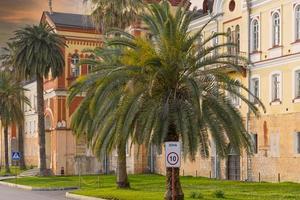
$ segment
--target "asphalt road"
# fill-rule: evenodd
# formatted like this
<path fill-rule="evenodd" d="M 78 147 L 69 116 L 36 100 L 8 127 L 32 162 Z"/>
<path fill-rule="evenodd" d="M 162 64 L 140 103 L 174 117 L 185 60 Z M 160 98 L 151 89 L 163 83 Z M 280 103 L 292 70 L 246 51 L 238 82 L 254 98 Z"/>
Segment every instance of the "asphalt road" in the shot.
<path fill-rule="evenodd" d="M 0 185 L 0 200 L 66 200 L 65 195 L 65 191 L 44 192 L 30 191 L 14 188 Z"/>

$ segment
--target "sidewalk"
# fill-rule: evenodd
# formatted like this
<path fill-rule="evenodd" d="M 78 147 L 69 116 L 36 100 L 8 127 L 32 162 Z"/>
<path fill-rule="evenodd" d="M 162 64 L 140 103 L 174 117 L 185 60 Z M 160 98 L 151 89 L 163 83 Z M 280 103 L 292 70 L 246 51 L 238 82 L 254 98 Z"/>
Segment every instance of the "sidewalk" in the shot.
<path fill-rule="evenodd" d="M 9 179 L 15 179 L 17 177 L 13 176 L 0 176 L 0 181 L 6 180 Z"/>

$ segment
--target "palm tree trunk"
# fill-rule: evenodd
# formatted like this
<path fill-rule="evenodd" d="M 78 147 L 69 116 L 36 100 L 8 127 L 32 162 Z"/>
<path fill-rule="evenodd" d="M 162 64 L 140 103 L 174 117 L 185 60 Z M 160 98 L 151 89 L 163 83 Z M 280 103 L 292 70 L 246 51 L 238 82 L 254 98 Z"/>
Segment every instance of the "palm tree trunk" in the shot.
<path fill-rule="evenodd" d="M 167 200 L 183 200 L 184 198 L 184 193 L 183 193 L 180 181 L 180 168 L 175 168 L 173 169 L 174 171 L 174 192 L 172 191 L 172 168 L 167 168 L 166 171 L 166 190 L 164 199 Z M 165 142 L 178 142 L 179 140 L 179 135 L 177 134 L 175 125 L 171 124 L 169 127 L 168 134 L 166 138 Z M 175 197 L 173 199 L 173 192 Z"/>
<path fill-rule="evenodd" d="M 117 152 L 118 156 L 117 161 L 117 187 L 120 188 L 130 188 L 130 185 L 128 179 L 126 164 L 126 145 L 122 144 L 119 144 L 117 148 Z"/>
<path fill-rule="evenodd" d="M 21 123 L 18 127 L 18 149 L 20 153 L 21 157 L 20 158 L 19 165 L 21 166 L 19 166 L 21 170 L 27 169 L 26 168 L 24 156 L 24 145 L 23 130 L 23 126 Z"/>
<path fill-rule="evenodd" d="M 46 163 L 46 159 L 45 140 L 45 130 L 44 111 L 44 98 L 43 94 L 44 90 L 43 81 L 43 77 L 37 75 L 37 102 L 38 122 L 38 127 L 39 147 L 39 159 L 40 175 L 43 176 L 47 175 Z"/>
<path fill-rule="evenodd" d="M 5 156 L 5 173 L 8 173 L 6 174 L 10 173 L 9 161 L 9 157 L 8 142 L 9 144 L 8 137 L 8 127 L 9 126 L 5 125 L 4 130 L 4 140 Z"/>

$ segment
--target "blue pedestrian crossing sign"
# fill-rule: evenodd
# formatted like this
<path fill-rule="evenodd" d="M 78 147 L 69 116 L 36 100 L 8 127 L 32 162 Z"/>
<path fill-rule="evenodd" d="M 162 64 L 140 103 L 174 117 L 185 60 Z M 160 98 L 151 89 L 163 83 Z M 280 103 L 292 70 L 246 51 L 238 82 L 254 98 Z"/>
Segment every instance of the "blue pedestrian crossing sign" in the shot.
<path fill-rule="evenodd" d="M 12 160 L 16 161 L 20 160 L 21 157 L 20 152 L 12 152 Z"/>

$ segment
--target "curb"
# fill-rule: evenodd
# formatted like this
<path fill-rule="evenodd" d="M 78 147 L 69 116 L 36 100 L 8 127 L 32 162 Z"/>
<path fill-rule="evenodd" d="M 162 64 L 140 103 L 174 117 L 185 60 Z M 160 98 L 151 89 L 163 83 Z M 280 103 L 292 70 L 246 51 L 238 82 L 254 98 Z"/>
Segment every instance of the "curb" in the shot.
<path fill-rule="evenodd" d="M 68 199 L 83 200 L 104 200 L 106 199 L 99 198 L 91 197 L 80 195 L 74 194 L 67 192 L 66 193 L 66 198 Z"/>
<path fill-rule="evenodd" d="M 60 191 L 71 190 L 75 190 L 79 188 L 77 187 L 68 187 L 52 188 L 39 188 L 28 186 L 22 185 L 0 181 L 0 185 L 4 185 L 5 186 L 17 188 L 25 190 L 36 191 Z"/>

